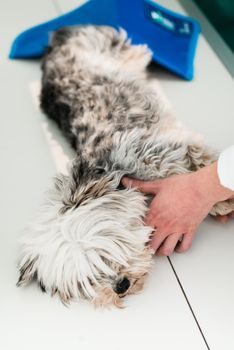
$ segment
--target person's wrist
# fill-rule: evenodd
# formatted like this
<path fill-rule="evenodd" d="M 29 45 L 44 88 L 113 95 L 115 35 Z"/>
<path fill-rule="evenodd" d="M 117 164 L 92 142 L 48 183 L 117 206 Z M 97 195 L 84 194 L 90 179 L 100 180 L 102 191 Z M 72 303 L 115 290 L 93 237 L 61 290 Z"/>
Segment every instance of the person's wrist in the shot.
<path fill-rule="evenodd" d="M 217 170 L 217 162 L 214 162 L 214 163 L 199 170 L 200 174 L 199 174 L 201 181 L 202 186 L 205 193 L 210 201 L 214 204 L 220 201 L 223 201 L 233 197 L 233 191 L 221 185 Z"/>

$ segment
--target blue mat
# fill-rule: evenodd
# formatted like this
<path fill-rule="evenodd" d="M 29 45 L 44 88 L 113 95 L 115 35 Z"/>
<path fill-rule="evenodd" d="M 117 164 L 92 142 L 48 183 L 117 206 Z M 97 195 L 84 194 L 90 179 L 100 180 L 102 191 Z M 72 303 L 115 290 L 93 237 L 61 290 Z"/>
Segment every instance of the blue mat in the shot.
<path fill-rule="evenodd" d="M 48 44 L 50 31 L 51 33 L 61 27 L 82 24 L 109 25 L 117 28 L 121 27 L 125 29 L 131 39 L 133 44 L 147 44 L 153 53 L 153 60 L 167 69 L 188 80 L 193 79 L 193 65 L 196 47 L 200 29 L 198 22 L 193 19 L 171 11 L 159 5 L 151 0 L 89 0 L 78 8 L 70 12 L 45 23 L 38 25 L 27 30 L 18 35 L 14 41 L 9 56 L 11 59 L 20 58 L 32 58 L 41 57 Z"/>

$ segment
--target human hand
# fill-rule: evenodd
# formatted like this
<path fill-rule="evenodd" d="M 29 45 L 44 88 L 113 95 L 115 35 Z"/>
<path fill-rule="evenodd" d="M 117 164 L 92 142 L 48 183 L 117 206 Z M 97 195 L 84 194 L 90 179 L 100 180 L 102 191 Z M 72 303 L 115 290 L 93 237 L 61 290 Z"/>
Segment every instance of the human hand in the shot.
<path fill-rule="evenodd" d="M 184 252 L 190 248 L 197 228 L 208 214 L 213 205 L 219 201 L 227 199 L 233 195 L 233 192 L 221 186 L 217 176 L 217 163 L 212 164 L 195 172 L 173 176 L 156 182 L 147 182 L 125 178 L 121 179 L 124 186 L 136 187 L 137 189 L 146 194 L 151 194 L 155 196 L 150 205 L 148 213 L 145 219 L 145 224 L 154 227 L 156 231 L 152 238 L 151 243 L 152 248 L 160 255 L 170 255 L 175 250 L 178 252 Z"/>

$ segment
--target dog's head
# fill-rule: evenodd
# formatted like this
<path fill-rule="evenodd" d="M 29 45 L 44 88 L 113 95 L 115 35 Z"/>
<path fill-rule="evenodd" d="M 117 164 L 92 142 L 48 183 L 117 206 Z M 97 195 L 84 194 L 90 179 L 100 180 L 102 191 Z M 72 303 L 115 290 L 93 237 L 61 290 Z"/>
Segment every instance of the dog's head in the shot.
<path fill-rule="evenodd" d="M 127 294 L 134 293 L 142 289 L 144 277 L 149 270 L 151 263 L 151 251 L 147 245 L 152 228 L 143 226 L 143 218 L 146 211 L 145 198 L 142 194 L 132 189 L 119 189 L 118 187 L 122 176 L 120 171 L 108 172 L 104 167 L 94 166 L 81 158 L 73 162 L 69 176 L 60 175 L 55 179 L 54 188 L 49 192 L 47 200 L 38 218 L 23 238 L 20 251 L 19 264 L 20 275 L 18 285 L 26 285 L 35 277 L 42 289 L 52 294 L 58 294 L 64 303 L 68 303 L 70 299 L 85 298 L 90 300 L 99 306 L 111 304 L 121 306 L 121 298 Z"/>

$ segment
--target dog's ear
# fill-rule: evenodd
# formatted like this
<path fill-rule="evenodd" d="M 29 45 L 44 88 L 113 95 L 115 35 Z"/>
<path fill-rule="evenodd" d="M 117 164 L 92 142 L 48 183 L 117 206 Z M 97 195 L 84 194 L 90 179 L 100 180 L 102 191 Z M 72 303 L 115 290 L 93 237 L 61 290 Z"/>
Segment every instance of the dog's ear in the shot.
<path fill-rule="evenodd" d="M 36 276 L 37 271 L 36 269 L 36 265 L 38 258 L 38 257 L 35 258 L 31 260 L 28 260 L 21 266 L 19 268 L 20 275 L 18 280 L 17 282 L 17 286 L 22 286 L 26 285 L 30 283 L 34 276 Z"/>

